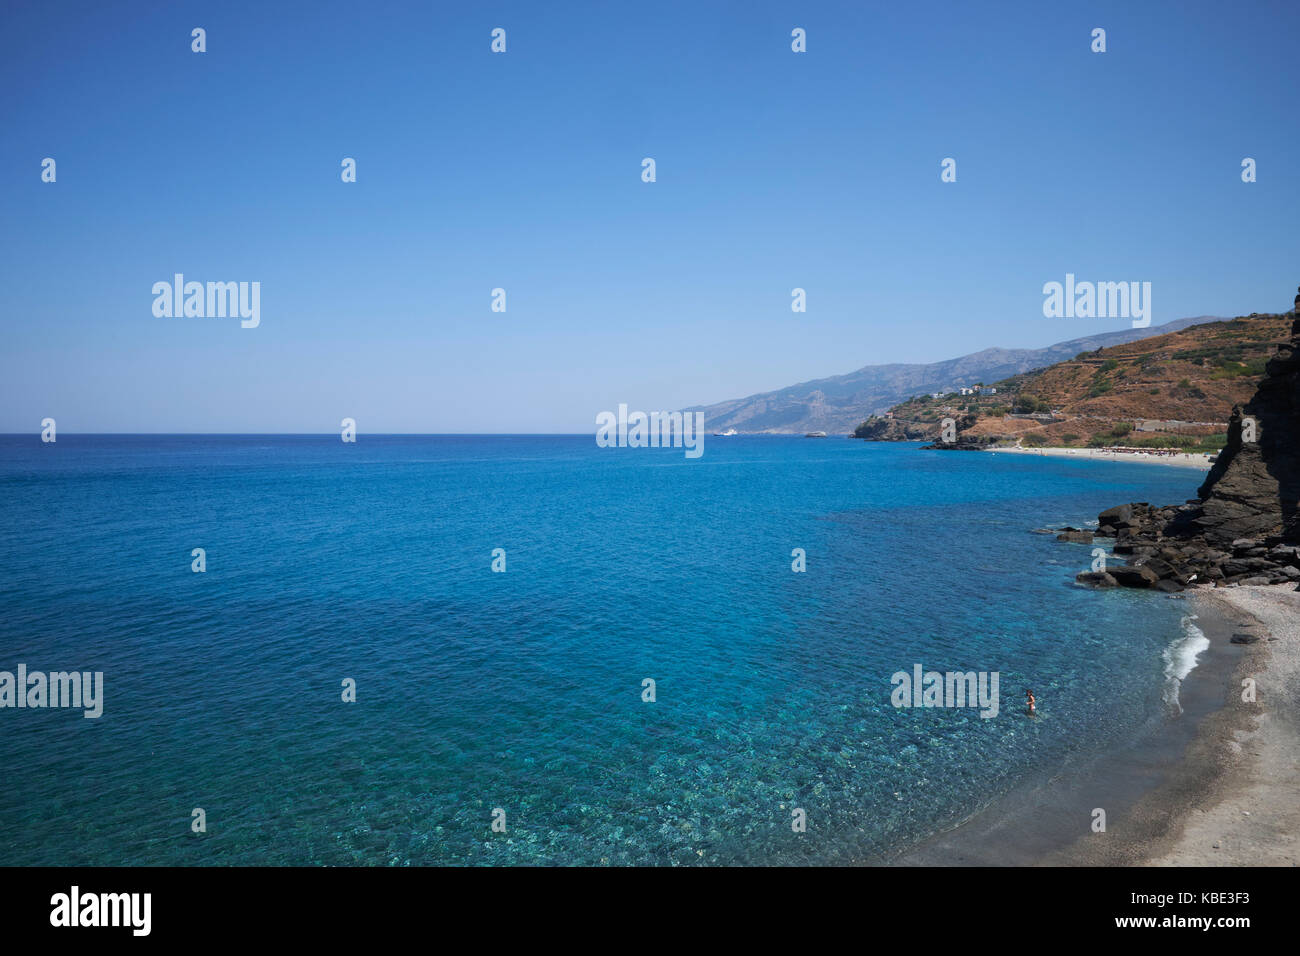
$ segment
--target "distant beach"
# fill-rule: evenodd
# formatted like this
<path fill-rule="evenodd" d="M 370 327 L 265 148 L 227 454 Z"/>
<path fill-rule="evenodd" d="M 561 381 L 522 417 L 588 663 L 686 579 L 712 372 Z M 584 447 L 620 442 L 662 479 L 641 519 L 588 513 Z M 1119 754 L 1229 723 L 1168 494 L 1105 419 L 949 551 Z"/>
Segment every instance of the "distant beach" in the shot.
<path fill-rule="evenodd" d="M 998 453 L 1055 457 L 1066 457 L 1099 460 L 1145 463 L 1197 468 L 1208 471 L 1211 466 L 1210 456 L 1203 453 L 1161 453 L 1155 450 L 1149 453 L 1137 452 L 1121 452 L 1100 448 L 1078 448 L 1056 447 L 1031 448 L 1010 446 L 987 449 L 991 453 Z"/>

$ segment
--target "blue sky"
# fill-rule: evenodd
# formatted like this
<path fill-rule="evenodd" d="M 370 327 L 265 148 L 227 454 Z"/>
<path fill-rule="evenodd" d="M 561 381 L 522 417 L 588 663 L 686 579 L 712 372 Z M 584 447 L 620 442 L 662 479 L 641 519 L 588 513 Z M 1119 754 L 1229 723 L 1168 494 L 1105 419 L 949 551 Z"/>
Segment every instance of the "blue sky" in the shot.
<path fill-rule="evenodd" d="M 1300 280 L 1300 138 L 1299 7 L 1290 3 L 903 4 L 733 3 L 185 3 L 5 3 L 0 9 L 0 374 L 0 432 L 35 432 L 52 415 L 62 431 L 334 432 L 345 415 L 369 432 L 585 432 L 621 402 L 647 411 L 717 401 L 884 362 L 941 360 L 990 346 L 1033 347 L 1129 324 L 1125 319 L 1044 319 L 1042 285 L 1050 280 L 1151 281 L 1154 324 L 1184 316 L 1286 310 Z M 179 272 L 198 281 L 260 281 L 261 327 L 241 330 L 237 319 L 155 318 L 151 286 Z M 358 182 L 340 182 L 341 158 L 357 159 Z M 791 288 L 807 289 L 808 312 L 790 312 Z M 807 29 L 808 53 L 790 52 L 792 28 Z M 191 28 L 207 29 L 207 53 L 191 53 Z M 1257 159 L 1258 183 L 1241 183 L 1240 161 Z M 957 183 L 939 181 L 942 158 L 957 159 Z M 507 29 L 507 53 L 489 51 L 493 27 Z M 41 159 L 57 159 L 57 183 L 40 182 Z M 1107 29 L 1107 53 L 1090 52 L 1092 28 Z M 640 181 L 644 156 L 657 160 L 657 183 Z M 506 288 L 507 312 L 490 311 L 492 288 Z"/>

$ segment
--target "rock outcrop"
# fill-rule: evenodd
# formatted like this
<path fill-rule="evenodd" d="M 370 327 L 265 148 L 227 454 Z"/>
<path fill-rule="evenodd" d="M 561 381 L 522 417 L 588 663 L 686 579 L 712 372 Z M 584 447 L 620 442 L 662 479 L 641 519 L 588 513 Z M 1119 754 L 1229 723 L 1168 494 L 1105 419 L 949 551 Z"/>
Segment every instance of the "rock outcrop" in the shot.
<path fill-rule="evenodd" d="M 1283 542 L 1300 543 L 1300 519 L 1297 512 L 1300 501 L 1300 297 L 1298 293 L 1290 340 L 1279 344 L 1276 356 L 1268 362 L 1257 392 L 1243 410 L 1235 410 L 1229 425 L 1228 443 L 1198 493 L 1202 511 L 1192 519 L 1196 527 L 1208 540 L 1222 544 L 1238 538 L 1279 536 Z"/>
<path fill-rule="evenodd" d="M 1276 583 L 1300 580 L 1300 294 L 1296 296 L 1289 341 L 1279 343 L 1252 400 L 1232 412 L 1226 445 L 1194 500 L 1179 506 L 1155 508 L 1146 503 L 1121 504 L 1098 515 L 1098 535 L 1115 537 L 1115 553 L 1130 556 L 1128 567 L 1107 569 L 1119 586 L 1175 589 L 1193 582 Z M 1103 587 L 1094 572 L 1077 577 L 1080 583 Z"/>
<path fill-rule="evenodd" d="M 931 444 L 922 446 L 922 450 L 972 451 L 981 451 L 986 450 L 995 444 L 995 439 L 988 437 L 973 439 L 965 439 L 949 442 L 938 441 Z"/>
<path fill-rule="evenodd" d="M 873 416 L 856 427 L 853 437 L 870 441 L 899 441 L 932 440 L 938 432 L 939 427 L 936 423 L 908 422 L 892 418 Z"/>

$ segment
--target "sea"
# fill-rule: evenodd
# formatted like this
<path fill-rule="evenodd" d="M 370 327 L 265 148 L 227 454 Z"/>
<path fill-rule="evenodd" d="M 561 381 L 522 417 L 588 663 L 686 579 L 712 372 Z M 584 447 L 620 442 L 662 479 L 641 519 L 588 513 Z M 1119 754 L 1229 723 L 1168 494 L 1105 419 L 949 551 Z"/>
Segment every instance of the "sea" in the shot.
<path fill-rule="evenodd" d="M 699 459 L 672 448 L 602 448 L 585 436 L 307 436 L 59 436 L 52 444 L 35 435 L 0 436 L 0 671 L 102 673 L 101 716 L 70 707 L 0 707 L 0 865 L 789 865 L 887 862 L 1020 788 L 1176 718 L 1177 692 L 1201 643 L 1186 602 L 1149 592 L 1084 590 L 1072 582 L 1095 561 L 1092 545 L 1059 543 L 1042 529 L 1085 524 L 1117 502 L 1177 503 L 1193 496 L 1202 474 L 1178 467 L 949 451 L 841 438 L 707 437 Z M 998 675 L 999 707 L 898 706 L 896 676 L 931 671 Z"/>

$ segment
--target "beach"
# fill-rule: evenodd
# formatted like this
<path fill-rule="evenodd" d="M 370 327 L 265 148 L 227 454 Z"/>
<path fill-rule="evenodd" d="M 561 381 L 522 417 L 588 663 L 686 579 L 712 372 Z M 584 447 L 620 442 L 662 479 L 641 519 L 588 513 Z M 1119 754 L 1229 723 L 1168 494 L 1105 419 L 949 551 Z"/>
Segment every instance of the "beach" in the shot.
<path fill-rule="evenodd" d="M 1056 865 L 1243 866 L 1295 866 L 1300 860 L 1300 726 L 1296 721 L 1300 690 L 1300 594 L 1290 585 L 1204 589 L 1191 592 L 1190 601 L 1199 615 L 1219 623 L 1205 629 L 1214 650 L 1236 658 L 1227 681 L 1212 671 L 1189 675 L 1189 685 L 1201 677 L 1199 693 L 1222 696 L 1221 707 L 1199 721 L 1196 733 L 1177 764 L 1164 773 L 1161 782 L 1132 806 L 1113 831 L 1119 840 L 1083 839 L 1041 861 Z M 1255 700 L 1245 700 L 1244 680 L 1255 681 Z M 1233 634 L 1255 639 L 1251 644 L 1231 644 Z"/>
<path fill-rule="evenodd" d="M 1202 453 L 1191 454 L 1187 453 L 1165 454 L 1130 452 L 1116 452 L 1098 448 L 1053 447 L 1033 448 L 1010 446 L 986 449 L 990 454 L 1003 454 L 1029 455 L 1154 464 L 1196 468 L 1208 471 L 1211 466 L 1210 456 Z"/>
<path fill-rule="evenodd" d="M 1186 599 L 1198 630 L 1209 642 L 1180 688 L 1180 714 L 1131 746 L 1065 768 L 1052 780 L 1010 796 L 896 860 L 903 865 L 1196 866 L 1293 866 L 1300 862 L 1300 660 L 1300 595 L 1291 584 L 1193 590 Z M 1106 812 L 1106 830 L 1099 833 L 1090 827 L 1098 807 Z M 1255 681 L 1255 700 L 1243 700 L 1243 680 Z M 1247 635 L 1253 643 L 1233 643 L 1233 635 Z"/>
<path fill-rule="evenodd" d="M 1244 632 L 1254 632 L 1260 640 L 1246 648 L 1229 701 L 1221 713 L 1209 721 L 1192 761 L 1205 760 L 1213 785 L 1186 815 L 1180 831 L 1167 846 L 1153 845 L 1145 862 L 1155 865 L 1295 866 L 1300 860 L 1300 681 L 1300 593 L 1288 585 L 1212 589 L 1197 592 L 1196 601 L 1216 605 L 1238 616 Z M 1241 702 L 1241 681 L 1256 681 L 1256 704 Z"/>

